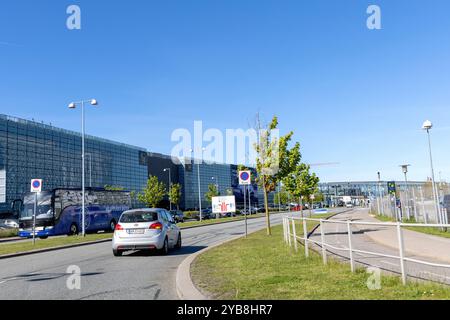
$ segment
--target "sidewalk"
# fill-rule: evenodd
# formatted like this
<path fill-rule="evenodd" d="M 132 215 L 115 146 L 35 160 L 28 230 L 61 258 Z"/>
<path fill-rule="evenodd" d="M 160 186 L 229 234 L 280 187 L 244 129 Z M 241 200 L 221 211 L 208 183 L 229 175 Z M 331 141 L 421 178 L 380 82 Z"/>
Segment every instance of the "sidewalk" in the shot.
<path fill-rule="evenodd" d="M 446 238 L 422 233 L 402 228 L 403 233 L 404 245 L 406 253 L 412 255 L 441 261 L 446 263 L 450 263 L 450 238 Z M 399 250 L 397 230 L 395 226 L 371 226 L 357 225 L 359 229 L 371 228 L 364 233 L 372 240 L 382 245 Z M 377 222 L 381 222 L 369 214 L 367 210 L 362 210 L 352 215 L 352 220 L 358 221 Z"/>

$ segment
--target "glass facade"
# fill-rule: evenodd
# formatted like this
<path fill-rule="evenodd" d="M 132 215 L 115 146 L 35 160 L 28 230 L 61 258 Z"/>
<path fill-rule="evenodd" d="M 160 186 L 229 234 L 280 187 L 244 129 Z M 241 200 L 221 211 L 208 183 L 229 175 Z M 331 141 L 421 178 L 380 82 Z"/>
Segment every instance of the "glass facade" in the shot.
<path fill-rule="evenodd" d="M 379 195 L 383 195 L 383 196 L 388 194 L 388 182 L 384 181 L 379 182 L 375 181 L 365 181 L 361 182 L 345 182 L 323 183 L 319 183 L 319 191 L 329 198 L 334 197 L 350 196 L 357 197 L 363 197 L 368 198 L 373 197 Z M 406 185 L 409 188 L 414 187 L 418 187 L 422 186 L 426 184 L 426 182 L 421 182 L 409 181 L 407 185 L 404 181 L 396 181 L 395 183 L 398 190 L 402 191 L 406 190 Z"/>
<path fill-rule="evenodd" d="M 0 114 L 0 211 L 7 211 L 12 200 L 23 198 L 24 193 L 29 192 L 31 179 L 39 178 L 44 180 L 43 184 L 44 190 L 51 190 L 55 188 L 81 188 L 81 134 L 74 132 L 31 121 L 16 118 Z M 107 185 L 119 186 L 131 191 L 141 191 L 145 185 L 148 175 L 148 170 L 145 156 L 148 152 L 144 149 L 87 135 L 85 142 L 85 179 L 86 187 L 103 187 Z M 1 179 L 3 171 L 7 179 Z M 6 193 L 3 198 L 1 192 Z"/>
<path fill-rule="evenodd" d="M 231 165 L 221 164 L 209 164 L 203 163 L 199 165 L 193 163 L 189 163 L 185 159 L 179 169 L 179 180 L 183 188 L 182 207 L 186 209 L 198 209 L 199 202 L 198 187 L 198 173 L 200 169 L 200 184 L 201 192 L 202 208 L 207 208 L 212 206 L 205 198 L 205 195 L 208 191 L 208 186 L 211 184 L 215 184 L 219 186 L 220 195 L 226 195 L 230 189 L 232 193 L 232 184 Z"/>

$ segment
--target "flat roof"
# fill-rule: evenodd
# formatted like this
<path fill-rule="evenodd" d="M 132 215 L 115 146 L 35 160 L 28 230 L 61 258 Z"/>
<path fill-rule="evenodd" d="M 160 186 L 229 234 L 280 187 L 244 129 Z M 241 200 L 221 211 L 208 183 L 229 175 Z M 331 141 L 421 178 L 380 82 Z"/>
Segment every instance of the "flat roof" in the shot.
<path fill-rule="evenodd" d="M 81 137 L 81 133 L 53 126 L 49 124 L 41 123 L 36 121 L 23 119 L 16 117 L 3 114 L 0 114 L 0 118 L 5 120 L 23 124 L 28 125 L 33 125 L 45 129 L 51 130 Z M 141 151 L 147 152 L 147 149 L 128 144 L 115 141 L 107 139 L 85 134 L 85 138 L 116 145 L 133 149 Z"/>

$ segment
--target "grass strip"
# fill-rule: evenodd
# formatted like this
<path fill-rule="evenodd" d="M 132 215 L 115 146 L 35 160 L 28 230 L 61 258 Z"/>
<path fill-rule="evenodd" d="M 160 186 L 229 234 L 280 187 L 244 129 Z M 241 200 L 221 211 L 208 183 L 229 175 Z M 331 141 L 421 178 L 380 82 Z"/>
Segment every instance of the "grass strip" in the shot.
<path fill-rule="evenodd" d="M 67 245 L 85 243 L 100 240 L 109 239 L 113 238 L 111 233 L 101 233 L 97 234 L 89 234 L 85 237 L 77 236 L 58 237 L 41 240 L 42 239 L 37 239 L 34 246 L 31 239 L 18 242 L 0 244 L 0 255 L 19 253 L 31 251 L 40 249 L 44 249 Z"/>
<path fill-rule="evenodd" d="M 248 299 L 253 300 L 276 299 L 301 300 L 322 300 L 326 299 L 337 300 L 361 299 L 365 300 L 380 299 L 387 300 L 405 299 L 410 300 L 433 299 L 450 299 L 450 287 L 431 283 L 409 282 L 407 286 L 403 286 L 399 277 L 395 276 L 382 275 L 381 290 L 370 290 L 366 284 L 370 276 L 364 269 L 357 269 L 356 273 L 351 273 L 349 265 L 330 258 L 328 265 L 324 266 L 320 255 L 310 250 L 310 258 L 305 258 L 303 246 L 299 246 L 299 252 L 296 253 L 284 243 L 281 225 L 273 229 L 273 236 L 267 236 L 264 230 L 251 235 L 246 239 L 242 238 L 228 243 L 213 249 L 199 256 L 192 264 L 191 272 L 194 283 L 203 291 L 215 299 L 231 299 L 235 300 Z M 297 234 L 302 234 L 300 224 L 296 225 Z M 310 221 L 307 228 L 311 229 L 316 224 Z"/>

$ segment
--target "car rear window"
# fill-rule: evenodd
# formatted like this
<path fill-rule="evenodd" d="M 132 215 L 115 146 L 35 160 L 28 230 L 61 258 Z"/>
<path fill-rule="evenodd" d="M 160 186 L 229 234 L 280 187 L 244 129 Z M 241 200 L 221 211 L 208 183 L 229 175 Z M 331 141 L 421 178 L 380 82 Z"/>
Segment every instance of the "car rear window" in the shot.
<path fill-rule="evenodd" d="M 138 211 L 136 212 L 125 213 L 121 216 L 120 221 L 122 223 L 137 223 L 150 222 L 158 220 L 158 217 L 157 212 L 142 211 Z"/>

